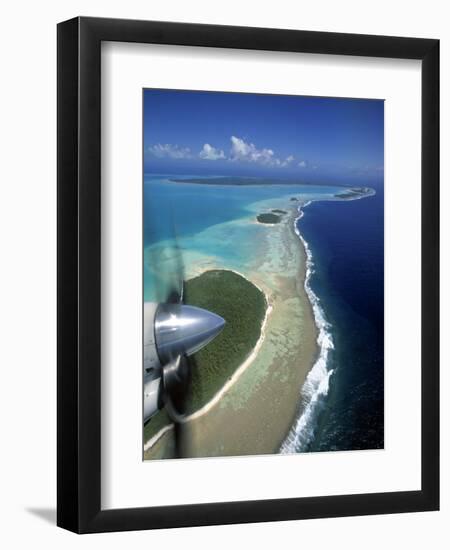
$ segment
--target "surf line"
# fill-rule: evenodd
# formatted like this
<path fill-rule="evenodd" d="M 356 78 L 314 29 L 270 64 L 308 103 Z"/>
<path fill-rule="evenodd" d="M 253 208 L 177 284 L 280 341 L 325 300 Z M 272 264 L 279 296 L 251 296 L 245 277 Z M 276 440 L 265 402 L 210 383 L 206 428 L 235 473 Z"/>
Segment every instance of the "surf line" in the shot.
<path fill-rule="evenodd" d="M 331 325 L 327 320 L 319 299 L 311 287 L 310 280 L 314 270 L 314 263 L 310 246 L 301 234 L 296 223 L 305 215 L 303 209 L 313 202 L 309 200 L 298 207 L 298 216 L 294 221 L 294 229 L 304 247 L 306 259 L 306 271 L 304 283 L 305 290 L 311 305 L 316 326 L 318 331 L 317 342 L 319 353 L 315 362 L 308 374 L 300 392 L 301 411 L 282 444 L 279 452 L 283 454 L 295 453 L 305 449 L 314 437 L 314 423 L 318 410 L 318 404 L 328 394 L 330 379 L 334 371 L 328 368 L 328 360 L 330 351 L 334 349 L 334 344 L 331 332 Z"/>

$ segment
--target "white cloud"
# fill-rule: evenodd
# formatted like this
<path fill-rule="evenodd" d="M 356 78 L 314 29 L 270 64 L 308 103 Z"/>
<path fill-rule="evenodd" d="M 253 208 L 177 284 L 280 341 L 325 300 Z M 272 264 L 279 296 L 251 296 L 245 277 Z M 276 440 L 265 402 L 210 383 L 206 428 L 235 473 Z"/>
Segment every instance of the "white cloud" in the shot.
<path fill-rule="evenodd" d="M 223 151 L 216 148 L 207 143 L 205 143 L 202 149 L 199 154 L 199 157 L 205 160 L 215 160 L 224 159 L 225 155 Z"/>
<path fill-rule="evenodd" d="M 259 163 L 268 166 L 272 166 L 285 167 L 290 165 L 295 161 L 295 157 L 292 155 L 287 156 L 284 160 L 277 157 L 272 149 L 266 148 L 258 149 L 252 142 L 247 142 L 243 139 L 235 136 L 231 136 L 231 141 L 230 160 L 237 161 L 242 161 Z"/>
<path fill-rule="evenodd" d="M 265 148 L 263 149 L 259 149 L 252 143 L 246 142 L 242 139 L 235 136 L 231 136 L 231 144 L 230 159 L 234 161 L 241 161 L 254 162 L 269 165 L 279 165 L 280 161 L 275 156 L 273 150 Z"/>
<path fill-rule="evenodd" d="M 292 163 L 295 159 L 296 158 L 292 155 L 290 155 L 283 161 L 282 161 L 280 165 L 283 167 L 287 166 Z"/>
<path fill-rule="evenodd" d="M 181 147 L 175 144 L 155 144 L 157 145 L 150 146 L 148 150 L 154 156 L 159 158 L 163 158 L 168 157 L 174 159 L 183 159 L 192 157 L 191 150 L 188 148 Z"/>
<path fill-rule="evenodd" d="M 231 147 L 228 159 L 232 161 L 241 161 L 261 164 L 262 165 L 274 167 L 281 167 L 294 166 L 296 162 L 296 158 L 291 154 L 283 159 L 277 157 L 272 149 L 268 148 L 257 148 L 254 144 L 236 136 L 231 136 Z M 185 159 L 195 158 L 190 148 L 181 146 L 176 144 L 163 144 L 159 143 L 148 147 L 149 153 L 158 158 Z M 227 158 L 224 151 L 209 144 L 205 143 L 198 155 L 200 159 L 213 161 Z M 302 168 L 306 167 L 306 161 L 301 161 L 297 165 Z"/>

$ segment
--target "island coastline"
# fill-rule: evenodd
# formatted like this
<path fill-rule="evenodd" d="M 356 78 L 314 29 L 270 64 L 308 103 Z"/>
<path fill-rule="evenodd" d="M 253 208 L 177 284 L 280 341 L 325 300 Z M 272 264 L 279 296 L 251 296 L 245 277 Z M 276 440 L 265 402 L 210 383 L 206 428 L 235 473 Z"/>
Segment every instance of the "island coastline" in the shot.
<path fill-rule="evenodd" d="M 254 286 L 263 294 L 266 305 L 265 313 L 260 328 L 260 333 L 259 337 L 251 351 L 245 359 L 235 370 L 225 383 L 214 395 L 214 396 L 198 409 L 182 418 L 182 423 L 187 423 L 205 414 L 220 401 L 221 397 L 230 389 L 249 366 L 255 358 L 264 340 L 267 323 L 270 314 L 272 310 L 272 306 L 270 302 L 269 297 L 265 291 L 255 283 L 251 281 L 244 275 L 238 271 L 233 269 L 223 270 L 224 271 L 229 271 L 238 275 Z M 144 452 L 148 451 L 157 443 L 159 439 L 174 427 L 172 423 L 165 425 L 147 441 L 144 444 Z M 206 269 L 196 276 L 198 276 L 213 270 Z"/>
<path fill-rule="evenodd" d="M 280 226 L 278 235 L 288 246 L 288 252 L 295 250 L 298 266 L 295 277 L 289 278 L 278 277 L 279 281 L 275 292 L 270 293 L 264 284 L 258 284 L 257 277 L 234 270 L 264 292 L 268 306 L 261 335 L 252 353 L 236 371 L 232 377 L 206 405 L 185 419 L 185 423 L 193 427 L 200 425 L 192 438 L 194 448 L 191 456 L 208 456 L 246 454 L 254 454 L 245 440 L 253 424 L 260 430 L 265 418 L 273 425 L 265 427 L 267 437 L 257 448 L 258 454 L 277 453 L 299 414 L 299 397 L 304 383 L 318 356 L 317 338 L 318 334 L 311 303 L 305 290 L 305 282 L 307 271 L 307 254 L 303 243 L 296 233 L 296 223 L 299 213 L 299 203 L 289 209 Z M 298 302 L 295 308 L 300 310 L 302 317 L 303 336 L 295 352 L 291 342 L 287 348 L 289 351 L 284 358 L 274 362 L 276 368 L 262 374 L 257 372 L 262 367 L 255 364 L 261 349 L 268 346 L 266 329 L 268 324 L 272 324 L 272 330 L 279 331 L 277 327 L 284 326 L 280 319 L 288 308 L 285 303 L 294 300 Z M 231 418 L 235 416 L 233 401 L 244 399 L 245 386 L 244 379 L 253 377 L 257 379 L 258 396 L 252 397 L 252 406 L 240 415 L 240 425 L 228 434 Z M 153 449 L 164 444 L 170 434 L 170 428 L 164 427 L 152 439 Z M 220 444 L 220 452 L 212 446 L 214 425 L 221 426 L 223 435 Z M 265 406 L 274 411 L 271 418 L 264 409 Z M 274 231 L 272 226 L 266 227 L 268 232 Z M 291 381 L 291 385 L 284 383 L 284 378 Z M 273 404 L 266 401 L 273 395 Z M 280 379 L 277 369 L 284 372 Z M 275 323 L 271 320 L 274 315 L 278 318 Z M 256 406 L 256 412 L 250 413 Z M 265 395 L 262 401 L 260 395 Z M 287 284 L 289 289 L 284 288 Z"/>

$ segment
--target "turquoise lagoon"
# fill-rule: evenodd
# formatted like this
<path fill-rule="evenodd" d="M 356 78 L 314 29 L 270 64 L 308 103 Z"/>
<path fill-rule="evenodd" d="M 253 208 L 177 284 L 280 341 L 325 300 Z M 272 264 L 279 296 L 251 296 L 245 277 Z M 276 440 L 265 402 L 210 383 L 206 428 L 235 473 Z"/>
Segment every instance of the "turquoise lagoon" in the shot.
<path fill-rule="evenodd" d="M 291 198 L 296 197 L 300 204 L 312 200 L 335 200 L 335 194 L 344 190 L 342 186 L 282 184 L 244 185 L 211 185 L 191 183 L 173 183 L 170 176 L 160 176 L 146 175 L 144 179 L 143 199 L 144 203 L 144 297 L 146 301 L 163 299 L 165 291 L 164 286 L 172 284 L 171 277 L 176 278 L 179 267 L 179 258 L 174 258 L 174 245 L 178 247 L 184 270 L 184 276 L 188 278 L 208 268 L 216 267 L 236 270 L 248 275 L 260 264 L 261 256 L 268 254 L 268 250 L 262 250 L 261 246 L 267 247 L 267 226 L 256 221 L 256 214 L 277 208 L 290 209 L 300 206 Z M 273 256 L 277 255 L 277 242 L 269 250 Z M 193 177 L 185 175 L 180 178 Z"/>
<path fill-rule="evenodd" d="M 360 197 L 371 200 L 348 200 L 336 198 L 348 188 L 341 185 L 286 184 L 238 185 L 219 185 L 172 182 L 170 176 L 147 175 L 144 180 L 144 300 L 164 300 L 170 288 L 179 283 L 180 271 L 186 279 L 212 268 L 231 269 L 242 273 L 275 300 L 280 291 L 280 276 L 298 280 L 306 273 L 305 290 L 311 304 L 317 332 L 317 357 L 298 396 L 299 412 L 280 449 L 283 453 L 331 450 L 347 450 L 383 447 L 383 371 L 383 182 Z M 298 297 L 289 295 L 292 307 L 287 317 L 271 327 L 277 336 L 267 339 L 256 360 L 253 370 L 242 383 L 241 400 L 264 380 L 266 368 L 280 352 L 288 352 L 290 345 L 278 337 L 297 314 Z M 258 224 L 256 215 L 274 209 L 290 211 L 278 225 Z M 301 254 L 301 240 L 307 256 Z M 295 231 L 287 231 L 289 223 Z M 195 177 L 187 175 L 176 179 Z"/>

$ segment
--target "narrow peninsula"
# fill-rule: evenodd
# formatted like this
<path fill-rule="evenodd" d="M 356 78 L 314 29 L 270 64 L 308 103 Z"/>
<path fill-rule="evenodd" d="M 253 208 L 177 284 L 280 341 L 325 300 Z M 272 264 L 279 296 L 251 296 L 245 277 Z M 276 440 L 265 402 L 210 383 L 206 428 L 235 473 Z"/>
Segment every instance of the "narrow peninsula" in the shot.
<path fill-rule="evenodd" d="M 341 192 L 335 194 L 336 198 L 348 200 L 354 199 L 361 198 L 365 196 L 369 196 L 375 194 L 374 190 L 370 188 L 366 187 L 355 187 L 351 188 L 348 188 Z"/>

